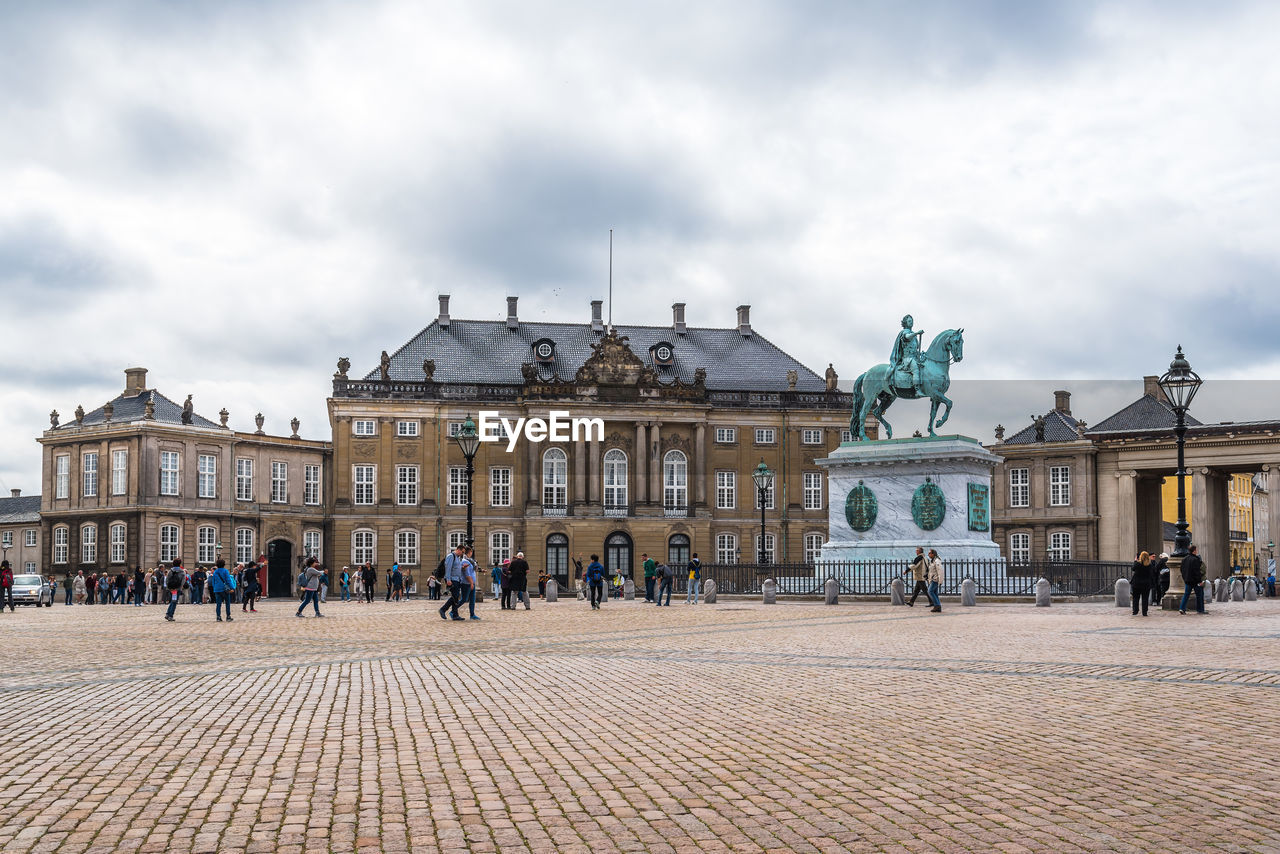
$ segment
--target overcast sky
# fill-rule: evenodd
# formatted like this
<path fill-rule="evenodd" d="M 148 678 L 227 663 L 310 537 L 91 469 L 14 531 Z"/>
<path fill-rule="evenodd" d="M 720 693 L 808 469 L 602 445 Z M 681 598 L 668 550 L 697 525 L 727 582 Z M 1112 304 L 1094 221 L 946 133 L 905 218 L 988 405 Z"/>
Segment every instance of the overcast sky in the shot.
<path fill-rule="evenodd" d="M 305 437 L 329 438 L 325 401 L 337 356 L 348 355 L 361 375 L 434 318 L 437 293 L 451 293 L 453 317 L 502 318 L 511 293 L 528 319 L 584 321 L 607 289 L 608 229 L 615 228 L 615 322 L 666 324 L 678 299 L 694 325 L 733 325 L 735 305 L 750 302 L 755 328 L 820 373 L 832 361 L 845 382 L 886 357 L 904 312 L 927 334 L 964 326 L 967 359 L 952 371 L 957 379 L 1129 380 L 1135 398 L 1140 375 L 1161 372 L 1180 342 L 1205 380 L 1279 378 L 1280 170 L 1280 3 L 919 0 L 913 2 L 307 3 L 5 3 L 0 13 L 0 287 L 3 293 L 4 406 L 0 409 L 0 487 L 39 491 L 39 436 L 52 410 L 92 409 L 122 391 L 125 366 L 148 366 L 151 385 L 213 419 L 224 405 L 240 430 L 261 410 L 275 432 L 297 414 Z M 1015 426 L 1053 402 L 1047 394 L 1026 400 L 958 400 L 978 424 Z M 1228 398 L 1214 417 L 1237 415 Z"/>

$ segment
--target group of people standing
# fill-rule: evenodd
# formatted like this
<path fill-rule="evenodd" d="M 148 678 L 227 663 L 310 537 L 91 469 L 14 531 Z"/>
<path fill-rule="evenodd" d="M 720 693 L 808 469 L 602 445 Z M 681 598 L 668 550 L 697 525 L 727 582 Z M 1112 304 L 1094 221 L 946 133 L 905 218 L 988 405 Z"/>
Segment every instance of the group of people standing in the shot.
<path fill-rule="evenodd" d="M 1143 550 L 1135 559 L 1130 578 L 1132 614 L 1147 616 L 1150 601 L 1160 602 L 1170 587 L 1171 575 L 1168 553 L 1162 553 L 1155 557 Z M 1204 599 L 1204 587 L 1206 579 L 1206 572 L 1203 560 L 1198 554 L 1198 547 L 1193 544 L 1181 564 L 1181 573 L 1184 584 L 1184 589 L 1179 609 L 1180 614 L 1186 614 L 1190 599 L 1194 594 L 1197 614 L 1205 614 Z"/>
<path fill-rule="evenodd" d="M 227 568 L 224 560 L 218 559 L 212 568 L 199 567 L 190 571 L 181 566 L 183 560 L 179 559 L 168 565 L 160 565 L 148 571 L 136 566 L 132 573 L 120 572 L 113 576 L 106 572 L 86 574 L 82 571 L 65 573 L 63 584 L 65 605 L 79 604 L 92 605 L 118 604 L 139 607 L 149 604 L 170 604 L 173 600 L 168 584 L 176 569 L 180 570 L 181 580 L 176 590 L 179 600 L 193 605 L 216 602 L 216 592 L 210 580 L 220 566 L 236 583 L 233 589 L 244 611 L 256 611 L 254 606 L 263 589 L 259 580 L 261 564 L 255 561 L 236 565 L 234 572 Z"/>

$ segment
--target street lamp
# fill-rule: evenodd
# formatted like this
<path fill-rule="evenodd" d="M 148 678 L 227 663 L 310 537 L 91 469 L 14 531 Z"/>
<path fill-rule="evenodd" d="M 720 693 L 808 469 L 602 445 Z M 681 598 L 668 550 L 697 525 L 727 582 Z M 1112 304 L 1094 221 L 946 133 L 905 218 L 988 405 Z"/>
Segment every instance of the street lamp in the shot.
<path fill-rule="evenodd" d="M 466 545 L 471 546 L 473 542 L 473 512 L 472 479 L 474 471 L 473 463 L 480 441 L 475 423 L 468 414 L 459 431 L 454 437 L 457 444 L 466 458 L 467 498 L 467 512 Z"/>
<path fill-rule="evenodd" d="M 1179 345 L 1167 372 L 1161 377 L 1158 383 L 1173 408 L 1176 418 L 1175 432 L 1177 448 L 1177 519 L 1173 558 L 1181 559 L 1188 555 L 1191 537 L 1187 530 L 1185 484 L 1186 475 L 1184 453 L 1186 426 L 1186 414 L 1202 382 L 1201 378 L 1192 370 Z"/>
<path fill-rule="evenodd" d="M 752 474 L 752 479 L 758 491 L 761 514 L 761 529 L 758 553 L 758 564 L 765 565 L 765 519 L 766 497 L 769 488 L 774 478 L 774 472 L 770 470 L 762 459 Z"/>

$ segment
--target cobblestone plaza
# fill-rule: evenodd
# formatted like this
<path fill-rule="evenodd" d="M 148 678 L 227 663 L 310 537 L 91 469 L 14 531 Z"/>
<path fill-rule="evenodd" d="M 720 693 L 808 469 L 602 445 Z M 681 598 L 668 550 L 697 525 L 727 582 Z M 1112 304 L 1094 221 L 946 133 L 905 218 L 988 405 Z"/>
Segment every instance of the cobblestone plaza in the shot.
<path fill-rule="evenodd" d="M 228 624 L 214 622 L 212 607 L 180 606 L 177 624 L 166 624 L 159 607 L 63 607 L 21 610 L 1 616 L 7 657 L 0 736 L 0 846 L 5 852 L 616 851 L 1277 851 L 1275 733 L 1258 727 L 1280 707 L 1280 672 L 1274 662 L 1280 602 L 1267 600 L 1213 606 L 1204 618 L 1157 611 L 1145 619 L 1105 604 L 987 604 L 941 613 L 871 603 L 759 605 L 755 600 L 658 609 L 638 602 L 608 602 L 599 613 L 572 599 L 503 614 L 492 601 L 480 605 L 483 622 L 444 623 L 423 602 L 327 605 L 325 619 L 294 619 L 295 602 L 274 600 Z"/>

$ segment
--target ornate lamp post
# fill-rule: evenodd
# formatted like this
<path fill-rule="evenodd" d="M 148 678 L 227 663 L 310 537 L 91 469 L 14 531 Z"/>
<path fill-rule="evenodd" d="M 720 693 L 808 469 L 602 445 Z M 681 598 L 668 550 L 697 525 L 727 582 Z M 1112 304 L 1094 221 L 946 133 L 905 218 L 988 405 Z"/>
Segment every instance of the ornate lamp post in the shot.
<path fill-rule="evenodd" d="M 765 542 L 766 526 L 765 513 L 767 492 L 774 478 L 774 472 L 770 470 L 762 459 L 752 474 L 752 479 L 758 491 L 759 501 L 761 512 L 761 528 L 758 552 L 758 564 L 765 565 Z"/>
<path fill-rule="evenodd" d="M 480 440 L 475 423 L 468 414 L 459 432 L 454 437 L 457 444 L 466 459 L 467 497 L 467 511 L 466 544 L 471 547 L 473 541 L 473 509 L 472 480 L 474 472 L 474 458 L 477 452 Z"/>
<path fill-rule="evenodd" d="M 1158 384 L 1170 402 L 1176 417 L 1175 433 L 1177 446 L 1177 519 L 1173 558 L 1180 560 L 1188 555 L 1191 537 L 1187 530 L 1185 490 L 1185 478 L 1186 474 L 1184 454 L 1186 427 L 1186 414 L 1202 382 L 1201 378 L 1192 370 L 1179 345 L 1167 372 L 1160 379 Z"/>

